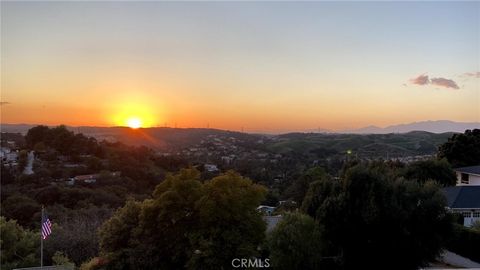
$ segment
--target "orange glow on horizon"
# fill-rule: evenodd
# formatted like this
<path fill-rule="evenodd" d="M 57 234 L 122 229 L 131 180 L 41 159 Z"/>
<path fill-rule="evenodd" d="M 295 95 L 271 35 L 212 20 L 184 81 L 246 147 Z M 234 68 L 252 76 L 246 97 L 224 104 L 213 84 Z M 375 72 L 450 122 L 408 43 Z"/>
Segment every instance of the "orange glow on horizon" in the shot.
<path fill-rule="evenodd" d="M 144 100 L 138 100 L 133 99 L 128 101 L 122 100 L 112 102 L 113 106 L 105 110 L 110 112 L 106 118 L 110 119 L 111 123 L 117 126 L 126 126 L 134 129 L 141 128 L 145 128 L 157 126 L 160 120 L 158 106 L 154 106 L 150 104 Z"/>

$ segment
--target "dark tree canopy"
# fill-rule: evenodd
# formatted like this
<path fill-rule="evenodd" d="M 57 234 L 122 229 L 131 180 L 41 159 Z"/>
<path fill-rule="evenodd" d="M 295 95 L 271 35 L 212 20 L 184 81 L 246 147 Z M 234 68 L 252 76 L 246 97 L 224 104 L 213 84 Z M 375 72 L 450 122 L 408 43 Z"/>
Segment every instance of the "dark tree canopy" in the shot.
<path fill-rule="evenodd" d="M 1 269 L 6 269 L 6 270 L 23 267 L 30 267 L 38 265 L 38 258 L 36 254 L 39 249 L 40 241 L 40 234 L 24 229 L 13 220 L 8 220 L 8 222 L 4 216 L 0 216 L 1 253 L 0 262 Z"/>
<path fill-rule="evenodd" d="M 445 158 L 440 160 L 431 160 L 421 161 L 415 162 L 406 166 L 401 175 L 408 179 L 415 180 L 424 183 L 429 180 L 433 180 L 442 186 L 450 186 L 455 185 L 456 181 L 456 175 L 451 166 Z"/>
<path fill-rule="evenodd" d="M 66 126 L 62 125 L 52 128 L 40 125 L 29 129 L 25 137 L 27 146 L 31 149 L 43 149 L 47 146 L 52 148 L 64 155 L 94 154 L 98 152 L 99 148 L 96 139 L 82 135 L 84 134 L 75 134 L 67 129 Z"/>
<path fill-rule="evenodd" d="M 275 269 L 301 269 L 305 270 L 314 269 L 321 269 L 322 255 L 322 251 L 320 235 L 320 228 L 310 216 L 298 213 L 291 213 L 285 215 L 268 237 L 268 244 L 270 251 L 270 257 L 272 265 Z"/>
<path fill-rule="evenodd" d="M 255 208 L 263 199 L 266 189 L 233 172 L 229 172 L 202 183 L 200 179 L 200 173 L 194 169 L 183 169 L 176 175 L 169 175 L 165 181 L 158 185 L 153 194 L 153 198 L 142 202 L 129 202 L 104 224 L 100 231 L 101 252 L 109 262 L 107 269 L 178 269 L 184 268 L 197 269 L 217 269 L 221 267 L 231 268 L 231 259 L 238 257 L 248 257 L 257 254 L 257 248 L 264 239 L 265 224 Z"/>
<path fill-rule="evenodd" d="M 436 258 L 452 230 L 452 224 L 450 216 L 446 212 L 446 202 L 443 194 L 437 185 L 432 182 L 421 184 L 414 181 L 392 179 L 377 170 L 359 165 L 348 170 L 345 178 L 338 183 L 313 183 L 308 195 L 302 207 L 319 222 L 321 229 L 323 242 L 326 247 L 324 252 L 325 256 L 338 256 L 341 260 L 342 267 L 346 269 L 380 269 L 388 265 L 389 269 L 417 269 Z"/>
<path fill-rule="evenodd" d="M 41 206 L 34 200 L 24 195 L 18 193 L 8 197 L 2 202 L 1 207 L 2 211 L 2 215 L 10 219 L 15 219 L 20 225 L 25 226 L 34 226 L 39 219 L 35 220 L 34 216 L 40 212 Z"/>
<path fill-rule="evenodd" d="M 439 158 L 445 158 L 451 163 L 453 167 L 458 167 L 480 165 L 480 129 L 474 129 L 472 130 L 467 130 L 462 134 L 454 134 L 446 143 L 442 144 L 439 148 L 438 154 Z"/>
<path fill-rule="evenodd" d="M 329 177 L 325 170 L 321 167 L 316 167 L 309 169 L 304 173 L 295 181 L 293 183 L 286 191 L 287 196 L 296 202 L 301 203 L 309 187 L 310 183 L 320 180 L 325 179 Z"/>

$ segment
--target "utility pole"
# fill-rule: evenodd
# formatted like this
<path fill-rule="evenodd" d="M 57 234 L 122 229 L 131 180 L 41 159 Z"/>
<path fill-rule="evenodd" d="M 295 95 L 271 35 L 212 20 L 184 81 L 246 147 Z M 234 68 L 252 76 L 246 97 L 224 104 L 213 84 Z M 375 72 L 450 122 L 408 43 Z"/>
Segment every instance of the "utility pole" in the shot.
<path fill-rule="evenodd" d="M 41 263 L 41 268 L 43 268 L 43 235 L 44 234 L 40 233 L 41 241 L 41 259 L 40 257 Z M 42 204 L 41 215 L 41 224 L 40 229 L 41 227 L 41 233 L 43 229 L 44 215 L 44 207 Z"/>

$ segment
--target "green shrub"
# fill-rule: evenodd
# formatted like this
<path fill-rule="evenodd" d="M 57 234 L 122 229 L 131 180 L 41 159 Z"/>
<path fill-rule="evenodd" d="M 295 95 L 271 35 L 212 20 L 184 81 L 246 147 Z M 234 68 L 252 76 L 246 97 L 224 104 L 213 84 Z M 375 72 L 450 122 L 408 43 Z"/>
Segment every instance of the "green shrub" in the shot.
<path fill-rule="evenodd" d="M 474 261 L 480 262 L 480 253 L 478 248 L 480 245 L 480 231 L 467 228 L 461 225 L 455 225 L 455 232 L 454 236 L 447 246 L 447 249 L 462 256 L 466 257 Z"/>

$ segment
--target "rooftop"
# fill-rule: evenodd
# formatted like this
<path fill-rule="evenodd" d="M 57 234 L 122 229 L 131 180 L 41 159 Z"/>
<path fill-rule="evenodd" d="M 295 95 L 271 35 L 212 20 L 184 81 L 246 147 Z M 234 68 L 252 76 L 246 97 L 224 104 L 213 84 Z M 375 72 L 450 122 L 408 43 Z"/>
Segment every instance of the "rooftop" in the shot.
<path fill-rule="evenodd" d="M 455 168 L 454 170 L 458 172 L 470 174 L 480 175 L 480 165 L 476 165 L 476 166 L 463 167 L 459 168 Z"/>
<path fill-rule="evenodd" d="M 447 199 L 448 203 L 448 207 L 453 208 L 460 208 L 465 209 L 472 208 L 470 209 L 476 208 L 480 208 L 480 186 L 456 186 L 452 187 L 448 187 L 443 189 Z"/>

